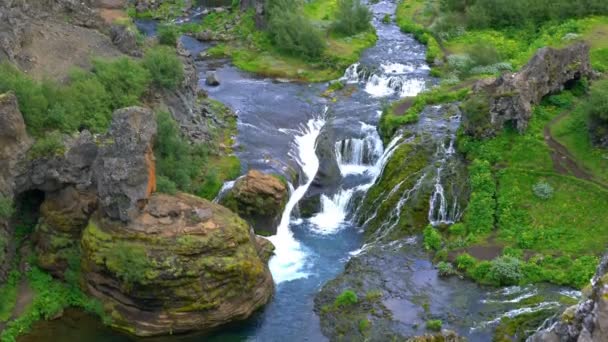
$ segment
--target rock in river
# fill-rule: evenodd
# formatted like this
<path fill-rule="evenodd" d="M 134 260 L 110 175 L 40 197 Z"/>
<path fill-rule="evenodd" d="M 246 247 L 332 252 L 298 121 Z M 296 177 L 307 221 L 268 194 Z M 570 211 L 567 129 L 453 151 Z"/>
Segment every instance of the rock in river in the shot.
<path fill-rule="evenodd" d="M 217 77 L 216 72 L 212 71 L 210 71 L 206 73 L 206 79 L 205 81 L 207 85 L 212 86 L 218 86 L 220 83 Z"/>

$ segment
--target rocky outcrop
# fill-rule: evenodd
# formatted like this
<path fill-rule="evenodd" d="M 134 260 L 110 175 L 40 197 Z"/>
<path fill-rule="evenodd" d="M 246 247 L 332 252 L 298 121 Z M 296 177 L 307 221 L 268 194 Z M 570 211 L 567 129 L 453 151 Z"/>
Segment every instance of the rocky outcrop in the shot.
<path fill-rule="evenodd" d="M 258 234 L 265 235 L 272 235 L 276 233 L 276 230 L 280 222 L 283 211 L 289 196 L 286 184 L 275 176 L 265 174 L 256 170 L 251 170 L 243 177 L 236 181 L 235 185 L 222 200 L 222 204 L 229 208 L 250 223 Z"/>
<path fill-rule="evenodd" d="M 148 205 L 128 224 L 97 217 L 92 219 L 82 238 L 83 270 L 87 289 L 92 295 L 101 300 L 113 319 L 111 324 L 116 328 L 141 336 L 177 333 L 194 330 L 207 331 L 220 325 L 246 318 L 268 301 L 273 293 L 273 281 L 266 264 L 268 246 L 260 245 L 245 222 L 226 208 L 196 197 L 184 194 L 173 196 L 155 194 L 150 197 Z"/>
<path fill-rule="evenodd" d="M 255 18 L 255 25 L 257 29 L 262 29 L 266 28 L 267 24 L 266 19 L 266 0 L 241 0 L 240 5 L 241 11 L 246 11 L 253 8 L 255 12 L 254 20 Z"/>
<path fill-rule="evenodd" d="M 526 129 L 532 113 L 532 106 L 539 103 L 544 96 L 561 91 L 569 84 L 579 79 L 593 77 L 593 72 L 590 64 L 589 53 L 589 46 L 584 43 L 577 43 L 562 49 L 558 49 L 547 47 L 539 49 L 529 62 L 519 72 L 504 74 L 494 81 L 483 80 L 476 84 L 474 88 L 479 105 L 475 109 L 465 113 L 463 120 L 463 127 L 467 133 L 478 138 L 492 137 L 502 130 L 506 123 L 512 123 L 521 133 Z"/>
<path fill-rule="evenodd" d="M 147 199 L 156 188 L 154 156 L 152 148 L 156 134 L 156 122 L 155 117 L 151 110 L 139 107 L 130 107 L 116 111 L 113 115 L 113 120 L 108 133 L 108 137 L 103 142 L 94 166 L 94 170 L 97 183 L 97 190 L 100 202 L 100 209 L 104 215 L 110 218 L 127 222 L 144 207 Z"/>
<path fill-rule="evenodd" d="M 143 54 L 137 42 L 137 33 L 133 31 L 128 27 L 123 25 L 112 25 L 110 31 L 110 38 L 115 46 L 122 52 L 131 56 L 136 57 L 141 57 Z"/>
<path fill-rule="evenodd" d="M 606 253 L 602 259 L 591 282 L 591 288 L 588 292 L 587 298 L 578 304 L 565 310 L 561 316 L 547 322 L 533 335 L 527 339 L 527 342 L 599 342 L 608 341 L 608 253 Z"/>
<path fill-rule="evenodd" d="M 9 92 L 5 94 L 0 94 L 0 194 L 8 197 L 12 197 L 14 189 L 14 179 L 18 171 L 16 167 L 19 160 L 23 159 L 24 153 L 28 150 L 31 145 L 31 139 L 28 137 L 23 117 L 20 111 L 17 99 L 14 93 Z"/>
<path fill-rule="evenodd" d="M 81 235 L 97 205 L 97 198 L 95 192 L 88 190 L 79 190 L 70 186 L 52 193 L 47 193 L 40 209 L 41 218 L 33 237 L 38 265 L 57 277 L 63 277 L 65 271 L 71 263 L 80 263 L 78 249 Z"/>

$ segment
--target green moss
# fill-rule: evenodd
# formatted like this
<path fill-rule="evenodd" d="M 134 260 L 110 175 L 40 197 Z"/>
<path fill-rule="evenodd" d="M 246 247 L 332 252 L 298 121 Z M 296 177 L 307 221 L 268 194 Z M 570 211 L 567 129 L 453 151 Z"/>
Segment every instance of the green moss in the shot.
<path fill-rule="evenodd" d="M 426 327 L 428 330 L 435 331 L 441 331 L 442 327 L 442 321 L 440 320 L 428 320 L 426 323 Z"/>
<path fill-rule="evenodd" d="M 355 292 L 351 290 L 345 290 L 335 299 L 334 304 L 335 307 L 343 307 L 353 305 L 357 303 L 358 302 L 358 298 Z"/>
<path fill-rule="evenodd" d="M 551 310 L 539 310 L 534 312 L 518 315 L 512 318 L 506 317 L 502 318 L 494 333 L 493 340 L 495 342 L 502 342 L 523 341 L 537 329 L 549 317 L 555 313 Z"/>

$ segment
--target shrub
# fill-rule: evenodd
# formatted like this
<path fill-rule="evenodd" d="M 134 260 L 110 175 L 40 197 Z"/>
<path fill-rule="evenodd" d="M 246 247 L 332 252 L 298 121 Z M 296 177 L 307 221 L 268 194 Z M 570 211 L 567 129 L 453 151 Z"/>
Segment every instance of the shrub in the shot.
<path fill-rule="evenodd" d="M 428 330 L 435 331 L 441 331 L 442 327 L 442 321 L 437 319 L 438 320 L 428 320 L 426 323 L 426 327 Z"/>
<path fill-rule="evenodd" d="M 466 253 L 464 253 L 457 256 L 456 261 L 457 268 L 461 270 L 465 270 L 465 271 L 473 267 L 476 263 L 477 262 L 475 258 L 470 255 Z"/>
<path fill-rule="evenodd" d="M 608 135 L 608 81 L 604 80 L 595 83 L 591 88 L 589 97 L 584 106 L 583 109 L 589 120 L 589 128 L 593 139 L 598 142 L 605 140 Z"/>
<path fill-rule="evenodd" d="M 174 49 L 167 47 L 157 47 L 146 52 L 143 62 L 145 68 L 149 71 L 153 84 L 158 87 L 168 89 L 175 89 L 180 85 L 184 78 L 184 73 L 182 64 L 180 60 L 176 55 Z"/>
<path fill-rule="evenodd" d="M 159 25 L 157 31 L 157 36 L 160 44 L 172 46 L 176 46 L 180 33 L 177 27 L 173 25 Z"/>
<path fill-rule="evenodd" d="M 336 21 L 332 24 L 332 29 L 341 35 L 350 36 L 366 30 L 370 27 L 370 21 L 372 17 L 371 11 L 359 0 L 338 0 L 338 6 L 336 16 Z"/>
<path fill-rule="evenodd" d="M 389 24 L 391 21 L 391 16 L 389 14 L 385 14 L 385 15 L 382 20 L 383 23 L 385 24 Z"/>
<path fill-rule="evenodd" d="M 162 193 L 166 193 L 172 195 L 176 194 L 177 192 L 177 185 L 167 177 L 162 175 L 157 177 L 157 191 Z"/>
<path fill-rule="evenodd" d="M 293 0 L 272 0 L 269 5 L 269 15 L 268 30 L 271 41 L 280 51 L 290 55 L 299 56 L 312 60 L 317 59 L 322 55 L 325 45 L 320 33 L 303 14 L 297 3 Z"/>
<path fill-rule="evenodd" d="M 429 250 L 433 250 L 436 251 L 440 249 L 442 243 L 441 236 L 437 230 L 433 227 L 430 225 L 425 228 L 423 232 L 424 238 L 424 243 L 425 249 Z"/>
<path fill-rule="evenodd" d="M 552 186 L 546 182 L 542 181 L 537 183 L 533 186 L 533 191 L 536 196 L 541 199 L 546 200 L 547 200 L 553 197 L 554 190 Z"/>
<path fill-rule="evenodd" d="M 51 157 L 63 154 L 65 148 L 63 142 L 63 138 L 62 134 L 56 131 L 53 131 L 38 139 L 35 142 L 28 153 L 30 158 L 34 159 L 36 158 Z"/>
<path fill-rule="evenodd" d="M 481 93 L 476 93 L 471 96 L 460 105 L 463 112 L 463 121 L 465 130 L 469 135 L 476 136 L 482 136 L 485 131 L 491 126 L 490 117 L 490 100 L 487 94 Z"/>
<path fill-rule="evenodd" d="M 105 60 L 97 59 L 93 61 L 93 72 L 108 92 L 112 100 L 112 110 L 139 104 L 139 100 L 150 84 L 150 73 L 138 62 L 126 57 L 113 60 Z"/>
<path fill-rule="evenodd" d="M 522 262 L 518 259 L 514 257 L 510 256 L 501 256 L 492 261 L 488 276 L 488 277 L 496 282 L 500 285 L 512 285 L 517 284 L 521 280 L 523 276 L 522 271 Z"/>
<path fill-rule="evenodd" d="M 452 275 L 456 273 L 456 271 L 451 263 L 442 261 L 437 264 L 437 266 L 438 272 L 440 276 L 448 276 Z"/>
<path fill-rule="evenodd" d="M 353 305 L 357 303 L 358 302 L 358 298 L 355 292 L 351 290 L 345 290 L 335 299 L 334 304 L 335 306 L 339 307 L 343 307 Z"/>

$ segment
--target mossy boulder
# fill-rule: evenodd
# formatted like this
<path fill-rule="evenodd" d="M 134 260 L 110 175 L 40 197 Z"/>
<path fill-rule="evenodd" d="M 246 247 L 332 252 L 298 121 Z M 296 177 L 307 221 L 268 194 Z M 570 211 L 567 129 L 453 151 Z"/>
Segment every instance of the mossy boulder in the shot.
<path fill-rule="evenodd" d="M 251 224 L 257 233 L 263 235 L 270 235 L 275 234 L 289 196 L 287 185 L 284 181 L 273 175 L 268 175 L 256 170 L 251 170 L 243 177 L 238 180 L 233 187 L 222 200 L 222 204 L 232 210 Z"/>
<path fill-rule="evenodd" d="M 56 192 L 47 194 L 40 208 L 41 218 L 33 237 L 39 266 L 57 277 L 62 277 L 70 262 L 77 262 L 78 250 L 80 238 L 83 230 L 87 225 L 89 218 L 96 208 L 98 202 L 94 192 L 78 190 L 72 186 Z"/>
<path fill-rule="evenodd" d="M 192 331 L 208 331 L 221 325 L 248 318 L 253 312 L 268 302 L 272 295 L 274 287 L 272 278 L 266 263 L 272 248 L 265 240 L 262 245 L 252 232 L 246 222 L 226 208 L 203 199 L 185 194 L 169 195 L 153 194 L 139 215 L 127 224 L 96 215 L 90 221 L 83 234 L 81 245 L 84 285 L 89 293 L 103 302 L 105 309 L 112 318 L 112 327 L 140 336 L 149 336 Z"/>

